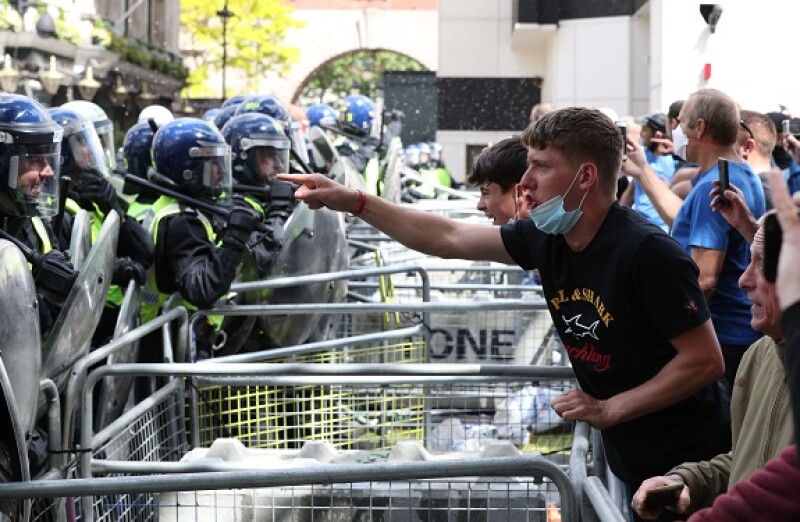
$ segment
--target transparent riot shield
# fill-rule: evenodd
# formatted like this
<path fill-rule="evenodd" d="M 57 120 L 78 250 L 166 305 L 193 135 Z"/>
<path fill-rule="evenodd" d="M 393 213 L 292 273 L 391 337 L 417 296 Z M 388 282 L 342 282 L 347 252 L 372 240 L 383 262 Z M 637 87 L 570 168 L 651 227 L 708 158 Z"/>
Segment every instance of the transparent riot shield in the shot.
<path fill-rule="evenodd" d="M 98 432 L 122 414 L 133 383 L 133 377 L 123 376 L 121 377 L 106 377 L 99 384 L 97 390 L 97 405 L 95 409 L 96 415 L 94 421 L 95 431 Z M 141 289 L 135 281 L 131 280 L 128 284 L 120 309 L 115 328 L 113 338 L 117 339 L 122 335 L 140 326 L 141 294 Z M 108 357 L 106 365 L 133 363 L 137 361 L 139 346 L 138 338 L 125 347 L 121 348 Z"/>
<path fill-rule="evenodd" d="M 70 253 L 70 258 L 76 270 L 80 269 L 92 246 L 92 219 L 86 210 L 81 209 L 74 215 L 69 249 Z"/>
<path fill-rule="evenodd" d="M 32 429 L 35 422 L 41 365 L 40 334 L 35 285 L 27 262 L 17 247 L 5 240 L 0 240 L 0 292 L 4 298 L 0 302 L 0 356 L 13 391 L 13 398 L 20 416 L 19 422 L 26 433 Z"/>
<path fill-rule="evenodd" d="M 342 214 L 325 209 L 314 211 L 303 205 L 298 205 L 285 224 L 284 245 L 274 261 L 268 278 L 288 277 L 344 270 L 348 267 L 348 253 Z M 325 315 L 321 307 L 318 314 L 298 314 L 287 316 L 260 316 L 259 322 L 270 342 L 277 346 L 292 346 L 323 336 L 329 329 L 328 323 L 333 320 Z M 346 282 L 337 281 L 242 293 L 243 304 L 261 304 L 326 303 L 343 301 L 346 293 Z M 261 279 L 253 263 L 244 263 L 240 278 L 245 281 Z"/>
<path fill-rule="evenodd" d="M 61 391 L 66 383 L 69 369 L 77 359 L 88 353 L 91 339 L 102 313 L 109 286 L 111 282 L 120 222 L 119 216 L 113 210 L 106 218 L 89 253 L 83 263 L 73 286 L 49 335 L 43 343 L 43 361 L 42 376 L 52 379 Z"/>
<path fill-rule="evenodd" d="M 0 431 L 0 482 L 17 482 L 30 480 L 29 467 L 25 437 L 25 432 L 20 421 L 20 416 L 7 369 L 4 365 L 4 359 L 0 359 L 0 426 L 4 427 Z M 30 515 L 30 500 L 0 500 L 0 520 L 19 521 L 28 522 Z M 36 383 L 38 388 L 38 380 L 34 379 Z"/>
<path fill-rule="evenodd" d="M 393 138 L 389 144 L 386 161 L 382 168 L 384 168 L 383 175 L 383 189 L 382 197 L 392 202 L 399 203 L 401 198 L 402 187 L 401 183 L 400 166 L 401 161 L 400 154 L 402 146 L 399 138 Z"/>
<path fill-rule="evenodd" d="M 339 161 L 339 157 L 338 153 L 328 137 L 325 130 L 319 127 L 312 127 L 308 133 L 311 152 L 311 159 L 313 159 L 314 165 L 328 173 L 334 165 Z"/>

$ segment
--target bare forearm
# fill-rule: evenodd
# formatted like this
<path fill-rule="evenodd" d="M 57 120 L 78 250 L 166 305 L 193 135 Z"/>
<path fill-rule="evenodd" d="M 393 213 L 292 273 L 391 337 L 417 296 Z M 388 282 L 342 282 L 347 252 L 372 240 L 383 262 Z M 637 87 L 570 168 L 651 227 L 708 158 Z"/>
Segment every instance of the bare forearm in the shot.
<path fill-rule="evenodd" d="M 466 224 L 449 219 L 437 214 L 416 210 L 407 206 L 391 203 L 379 197 L 369 196 L 362 212 L 359 217 L 368 223 L 409 248 L 426 254 L 444 258 L 454 258 L 476 260 L 487 260 L 508 263 L 512 262 L 502 245 L 498 228 L 487 225 Z M 488 235 L 491 242 L 487 241 L 482 245 L 473 243 L 483 235 Z"/>
<path fill-rule="evenodd" d="M 684 201 L 672 191 L 667 184 L 658 177 L 648 164 L 643 168 L 643 172 L 638 181 L 645 192 L 661 218 L 667 225 L 671 227 L 675 217 Z"/>
<path fill-rule="evenodd" d="M 609 411 L 613 413 L 614 424 L 637 418 L 676 403 L 690 396 L 722 375 L 723 371 L 720 354 L 719 358 L 711 357 L 706 360 L 699 360 L 696 356 L 678 353 L 661 371 L 648 381 L 637 387 L 619 394 L 607 400 Z"/>

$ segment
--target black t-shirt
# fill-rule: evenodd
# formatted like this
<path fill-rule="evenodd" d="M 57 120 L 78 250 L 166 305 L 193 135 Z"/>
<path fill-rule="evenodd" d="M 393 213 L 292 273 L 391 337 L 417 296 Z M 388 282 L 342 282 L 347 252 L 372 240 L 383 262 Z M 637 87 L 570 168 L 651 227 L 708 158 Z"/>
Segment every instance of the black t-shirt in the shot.
<path fill-rule="evenodd" d="M 504 245 L 513 259 L 524 269 L 538 268 L 551 315 L 582 389 L 595 398 L 605 399 L 641 385 L 656 375 L 677 353 L 668 340 L 705 322 L 709 317 L 709 311 L 697 281 L 698 269 L 679 244 L 635 211 L 615 203 L 594 238 L 582 252 L 572 252 L 563 236 L 543 234 L 529 219 L 501 227 Z M 721 405 L 719 393 L 715 385 L 710 385 L 689 398 L 666 408 L 603 430 L 604 443 L 611 470 L 630 487 L 637 487 L 644 478 L 662 474 L 678 463 L 708 459 L 730 449 L 730 423 Z"/>

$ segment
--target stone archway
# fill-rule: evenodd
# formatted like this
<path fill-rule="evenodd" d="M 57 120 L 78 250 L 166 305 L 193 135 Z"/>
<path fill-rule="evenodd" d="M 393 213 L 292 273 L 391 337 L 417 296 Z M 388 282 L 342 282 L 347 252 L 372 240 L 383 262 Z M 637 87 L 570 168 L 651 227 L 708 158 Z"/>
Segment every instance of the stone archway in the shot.
<path fill-rule="evenodd" d="M 287 101 L 293 100 L 302 87 L 319 68 L 341 56 L 359 51 L 389 51 L 404 55 L 419 62 L 429 70 L 435 71 L 438 67 L 438 11 L 422 9 L 405 10 L 391 9 L 336 10 L 324 9 L 298 9 L 293 16 L 305 23 L 304 27 L 293 30 L 287 35 L 286 44 L 301 49 L 300 60 L 283 76 L 272 75 L 265 79 L 263 92 L 270 92 Z"/>
<path fill-rule="evenodd" d="M 317 67 L 308 73 L 303 80 L 295 89 L 291 97 L 286 99 L 292 103 L 296 103 L 300 95 L 305 89 L 310 80 L 320 71 L 333 62 L 354 53 L 360 52 L 362 51 L 357 49 L 338 55 L 332 57 L 326 61 L 317 65 Z M 374 49 L 369 52 L 378 52 L 385 51 L 394 53 L 400 55 L 401 53 L 387 49 Z M 403 54 L 401 55 L 407 58 L 414 59 L 413 57 Z"/>

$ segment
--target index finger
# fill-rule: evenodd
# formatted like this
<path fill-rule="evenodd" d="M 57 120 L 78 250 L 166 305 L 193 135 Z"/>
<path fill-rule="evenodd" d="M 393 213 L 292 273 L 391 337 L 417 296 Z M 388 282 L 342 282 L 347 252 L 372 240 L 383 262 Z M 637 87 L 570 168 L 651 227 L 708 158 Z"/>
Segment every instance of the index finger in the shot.
<path fill-rule="evenodd" d="M 294 174 L 280 173 L 276 175 L 276 178 L 280 180 L 298 183 L 304 185 L 311 187 L 313 184 L 313 174 Z"/>
<path fill-rule="evenodd" d="M 776 169 L 770 171 L 768 179 L 772 194 L 772 202 L 782 229 L 786 233 L 796 227 L 800 227 L 800 219 L 797 215 L 797 208 L 794 204 L 789 194 L 787 185 L 780 171 Z"/>

